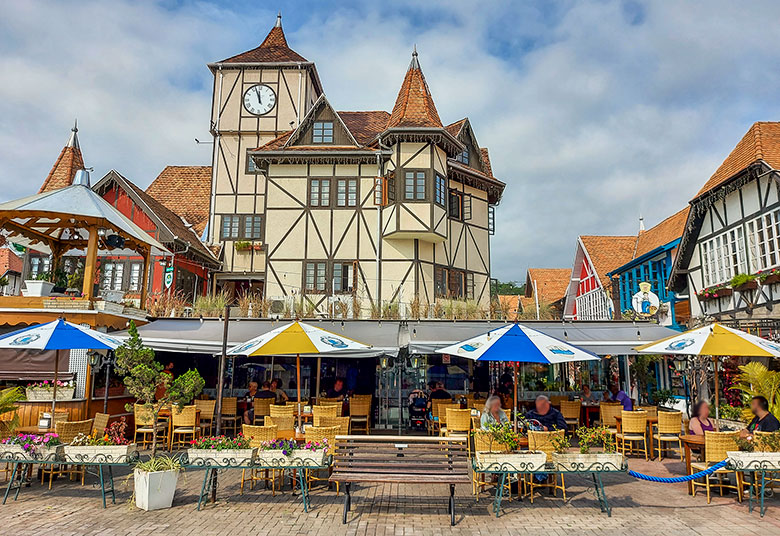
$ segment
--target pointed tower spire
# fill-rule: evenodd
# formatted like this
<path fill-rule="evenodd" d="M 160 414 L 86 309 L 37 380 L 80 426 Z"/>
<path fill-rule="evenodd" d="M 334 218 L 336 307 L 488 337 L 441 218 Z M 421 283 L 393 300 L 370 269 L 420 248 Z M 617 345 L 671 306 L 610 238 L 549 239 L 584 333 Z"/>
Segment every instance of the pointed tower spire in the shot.
<path fill-rule="evenodd" d="M 388 123 L 387 128 L 398 127 L 429 127 L 444 128 L 435 106 L 431 93 L 421 69 L 415 44 L 412 55 L 412 59 L 399 92 Z"/>
<path fill-rule="evenodd" d="M 38 193 L 41 193 L 66 187 L 72 184 L 77 171 L 84 169 L 84 162 L 77 135 L 78 129 L 75 121 L 69 139 L 54 164 Z"/>
<path fill-rule="evenodd" d="M 640 215 L 639 222 L 639 231 L 640 233 L 645 231 L 645 225 L 643 216 Z"/>
<path fill-rule="evenodd" d="M 275 27 L 280 28 L 282 28 L 282 18 L 281 11 L 278 12 L 278 13 L 276 22 Z"/>
<path fill-rule="evenodd" d="M 279 12 L 274 25 L 260 46 L 256 48 L 226 59 L 218 63 L 264 63 L 271 62 L 275 63 L 282 62 L 307 62 L 307 60 L 289 48 L 282 26 L 281 12 Z"/>

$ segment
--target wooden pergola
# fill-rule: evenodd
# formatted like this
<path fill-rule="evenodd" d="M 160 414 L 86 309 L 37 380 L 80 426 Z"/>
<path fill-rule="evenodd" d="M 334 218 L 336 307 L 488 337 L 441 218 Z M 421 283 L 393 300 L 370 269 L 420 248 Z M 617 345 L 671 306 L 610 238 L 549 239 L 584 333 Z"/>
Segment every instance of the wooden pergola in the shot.
<path fill-rule="evenodd" d="M 52 254 L 52 272 L 58 267 L 64 254 L 74 250 L 83 250 L 85 258 L 82 293 L 84 298 L 92 300 L 98 253 L 102 251 L 112 255 L 127 255 L 131 253 L 142 256 L 144 261 L 141 295 L 141 306 L 145 307 L 148 291 L 148 282 L 154 249 L 157 255 L 171 254 L 166 248 L 87 186 L 80 184 L 75 184 L 68 187 L 0 204 L 0 225 L 8 239 L 34 250 Z"/>

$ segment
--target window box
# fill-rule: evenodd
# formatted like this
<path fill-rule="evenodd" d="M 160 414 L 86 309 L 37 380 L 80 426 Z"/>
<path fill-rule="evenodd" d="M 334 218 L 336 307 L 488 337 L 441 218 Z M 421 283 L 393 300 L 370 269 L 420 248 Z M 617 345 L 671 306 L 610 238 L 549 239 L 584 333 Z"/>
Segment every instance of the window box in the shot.
<path fill-rule="evenodd" d="M 252 245 L 252 249 L 255 251 L 263 251 L 265 247 L 266 246 L 262 243 L 255 243 Z"/>
<path fill-rule="evenodd" d="M 187 453 L 190 465 L 209 467 L 219 467 L 242 466 L 250 465 L 253 463 L 257 453 L 257 448 L 237 449 L 225 449 L 221 450 L 196 448 L 188 448 Z"/>
<path fill-rule="evenodd" d="M 768 285 L 780 283 L 780 274 L 771 274 L 762 280 L 762 285 Z"/>
<path fill-rule="evenodd" d="M 702 293 L 698 294 L 698 300 L 704 302 L 719 299 L 719 298 L 731 296 L 733 293 L 733 289 L 729 288 L 719 288 L 721 289 L 714 290 L 707 293 Z"/>
<path fill-rule="evenodd" d="M 252 246 L 251 242 L 243 241 L 238 241 L 234 243 L 234 245 L 235 251 L 240 252 L 246 252 L 252 250 Z"/>
<path fill-rule="evenodd" d="M 738 286 L 734 287 L 734 291 L 735 290 L 742 293 L 747 291 L 756 290 L 758 287 L 758 281 L 752 280 L 744 283 Z"/>

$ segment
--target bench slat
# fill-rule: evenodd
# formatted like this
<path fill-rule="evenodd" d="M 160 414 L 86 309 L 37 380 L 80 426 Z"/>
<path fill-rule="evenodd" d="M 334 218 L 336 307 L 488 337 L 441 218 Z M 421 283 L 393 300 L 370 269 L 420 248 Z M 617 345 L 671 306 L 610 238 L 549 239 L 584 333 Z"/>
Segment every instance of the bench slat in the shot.
<path fill-rule="evenodd" d="M 351 482 L 402 483 L 425 484 L 430 483 L 437 484 L 451 484 L 470 483 L 472 478 L 467 474 L 454 473 L 450 475 L 407 475 L 395 473 L 388 474 L 366 473 L 347 473 L 335 472 L 330 476 L 329 481 L 334 482 Z"/>

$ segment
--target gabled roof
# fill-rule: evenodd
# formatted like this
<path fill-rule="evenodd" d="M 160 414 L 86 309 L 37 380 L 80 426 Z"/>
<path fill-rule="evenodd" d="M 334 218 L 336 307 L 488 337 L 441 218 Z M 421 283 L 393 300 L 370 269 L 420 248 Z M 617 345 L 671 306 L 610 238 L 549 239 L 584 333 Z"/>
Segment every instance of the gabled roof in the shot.
<path fill-rule="evenodd" d="M 218 63 L 286 63 L 307 62 L 307 60 L 289 48 L 281 23 L 281 14 L 279 14 L 275 25 L 271 30 L 263 42 L 258 47 L 223 60 Z"/>
<path fill-rule="evenodd" d="M 60 154 L 38 192 L 38 194 L 66 187 L 71 185 L 77 170 L 84 169 L 84 165 L 82 153 L 79 145 L 77 133 L 78 129 L 75 123 L 67 144 L 63 148 Z"/>
<path fill-rule="evenodd" d="M 9 248 L 0 248 L 0 278 L 10 271 L 21 274 L 23 267 L 23 260 Z"/>
<path fill-rule="evenodd" d="M 467 117 L 456 122 L 449 124 L 445 128 L 449 133 L 455 137 L 458 137 L 463 127 L 467 121 Z"/>
<path fill-rule="evenodd" d="M 486 174 L 492 177 L 494 177 L 492 167 L 489 156 L 488 148 L 479 148 L 482 156 L 483 163 L 485 166 L 485 170 Z"/>
<path fill-rule="evenodd" d="M 296 129 L 294 129 L 292 133 L 284 144 L 285 148 L 291 147 L 294 145 L 303 145 L 297 143 L 313 123 L 319 112 L 324 108 L 329 109 L 333 115 L 337 118 L 339 123 L 338 127 L 343 128 L 346 132 L 350 140 L 357 146 L 358 144 L 353 135 L 340 116 L 333 108 L 323 93 L 311 107 Z M 320 147 L 323 145 L 316 145 Z"/>
<path fill-rule="evenodd" d="M 637 258 L 655 249 L 670 243 L 680 238 L 684 231 L 690 209 L 690 205 L 686 207 L 675 214 L 667 218 L 647 231 L 640 231 L 637 239 L 637 243 L 634 258 Z"/>
<path fill-rule="evenodd" d="M 603 288 L 610 288 L 609 278 L 606 274 L 633 259 L 637 237 L 633 236 L 600 236 L 582 235 L 580 240 L 602 284 Z"/>
<path fill-rule="evenodd" d="M 780 169 L 780 122 L 755 122 L 740 141 L 698 193 L 697 198 L 723 184 L 735 175 L 757 161 L 763 161 L 775 169 Z"/>
<path fill-rule="evenodd" d="M 347 127 L 359 144 L 363 145 L 367 145 L 386 129 L 390 114 L 385 111 L 339 111 L 338 114 Z"/>
<path fill-rule="evenodd" d="M 168 209 L 180 216 L 190 224 L 199 236 L 203 233 L 209 218 L 209 209 L 211 192 L 212 170 L 211 166 L 167 166 L 149 186 L 145 192 Z"/>
<path fill-rule="evenodd" d="M 571 276 L 571 269 L 567 268 L 530 268 L 527 270 L 526 291 L 526 297 L 530 298 L 533 297 L 534 285 L 534 280 L 536 283 L 536 289 L 538 293 L 540 301 L 548 303 L 553 303 L 558 301 L 565 297 L 566 291 L 569 285 Z"/>
<path fill-rule="evenodd" d="M 420 66 L 416 49 L 412 55 L 412 59 L 406 74 L 388 122 L 387 128 L 400 127 L 426 127 L 443 128 L 430 91 Z"/>

